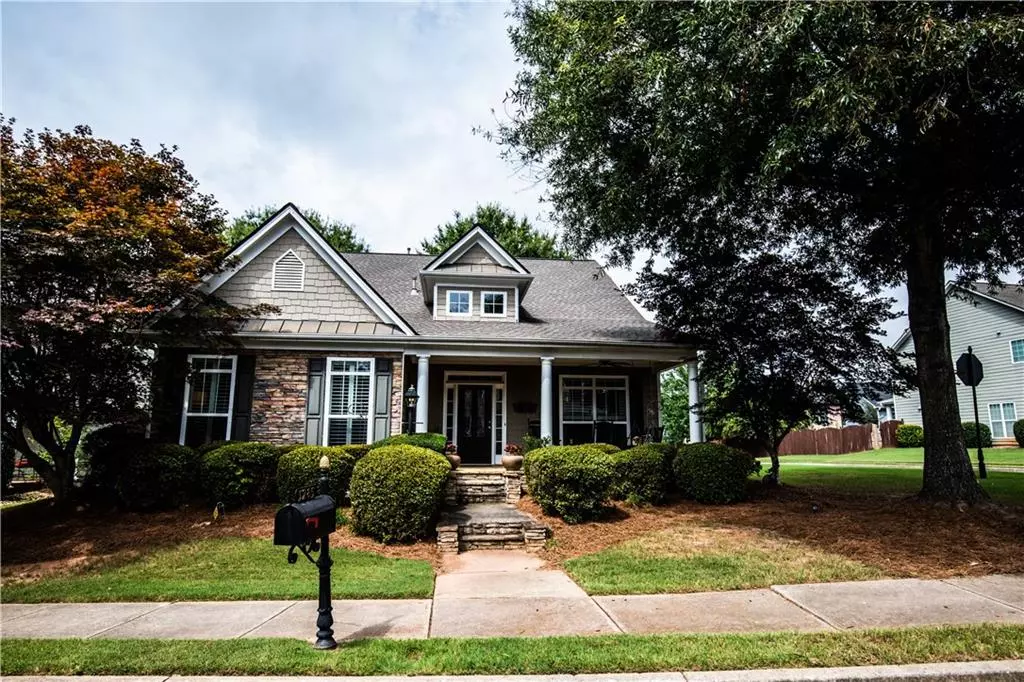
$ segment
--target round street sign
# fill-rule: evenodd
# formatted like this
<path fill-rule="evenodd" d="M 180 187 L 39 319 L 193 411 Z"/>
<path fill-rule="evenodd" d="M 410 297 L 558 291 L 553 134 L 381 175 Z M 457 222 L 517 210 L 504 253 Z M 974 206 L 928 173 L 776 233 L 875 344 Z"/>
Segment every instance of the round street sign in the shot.
<path fill-rule="evenodd" d="M 956 373 L 965 386 L 976 386 L 981 383 L 983 376 L 983 366 L 979 359 L 972 353 L 963 353 L 958 359 L 956 363 Z"/>

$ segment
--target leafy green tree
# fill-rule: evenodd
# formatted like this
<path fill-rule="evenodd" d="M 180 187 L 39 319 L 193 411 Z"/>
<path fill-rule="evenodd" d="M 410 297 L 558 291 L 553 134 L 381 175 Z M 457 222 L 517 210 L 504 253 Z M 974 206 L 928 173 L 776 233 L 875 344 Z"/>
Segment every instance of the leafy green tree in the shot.
<path fill-rule="evenodd" d="M 446 224 L 438 226 L 433 237 L 422 241 L 421 248 L 426 254 L 437 255 L 442 253 L 453 245 L 475 225 L 480 224 L 514 257 L 523 257 L 569 259 L 573 253 L 559 246 L 557 238 L 539 231 L 524 217 L 520 217 L 496 203 L 480 205 L 469 215 L 464 215 L 455 210 L 453 219 Z"/>
<path fill-rule="evenodd" d="M 856 281 L 869 298 L 887 287 L 906 284 L 925 436 L 922 498 L 974 502 L 984 497 L 968 459 L 961 431 L 945 306 L 945 272 L 954 271 L 958 279 L 996 278 L 1024 266 L 1024 117 L 1024 6 L 1018 3 L 899 2 L 581 3 L 555 1 L 517 4 L 510 36 L 523 68 L 509 97 L 510 119 L 493 133 L 514 162 L 543 169 L 557 218 L 574 248 L 609 247 L 613 262 L 628 263 L 639 251 L 663 254 L 678 273 L 706 261 L 785 254 Z M 678 305 L 691 310 L 706 303 L 685 280 L 654 279 L 647 270 L 647 302 L 675 294 Z M 724 287 L 703 296 L 736 296 Z"/>
<path fill-rule="evenodd" d="M 664 441 L 672 443 L 682 443 L 687 441 L 689 437 L 689 396 L 688 375 L 685 367 L 678 367 L 661 374 L 661 423 L 665 430 L 664 435 Z"/>
<path fill-rule="evenodd" d="M 369 251 L 369 245 L 356 234 L 354 226 L 328 217 L 315 210 L 303 210 L 302 214 L 321 234 L 334 249 L 342 253 L 361 253 Z M 232 220 L 222 233 L 223 240 L 229 246 L 234 246 L 257 229 L 281 209 L 267 204 L 261 208 L 251 208 Z"/>
<path fill-rule="evenodd" d="M 225 250 L 220 238 L 224 217 L 212 197 L 202 194 L 171 147 L 150 155 L 137 140 L 125 145 L 94 137 L 89 127 L 79 126 L 72 132 L 46 130 L 16 138 L 12 120 L 0 118 L 0 222 L 4 263 L 0 278 L 3 418 L 0 422 L 3 445 L 22 452 L 62 505 L 72 497 L 76 449 L 87 424 L 116 422 L 137 413 L 151 372 L 153 335 L 165 331 L 197 343 L 216 344 L 244 318 L 264 312 L 266 308 L 236 309 L 196 290 L 203 277 L 217 270 Z M 176 315 L 164 315 L 174 305 L 179 305 Z"/>

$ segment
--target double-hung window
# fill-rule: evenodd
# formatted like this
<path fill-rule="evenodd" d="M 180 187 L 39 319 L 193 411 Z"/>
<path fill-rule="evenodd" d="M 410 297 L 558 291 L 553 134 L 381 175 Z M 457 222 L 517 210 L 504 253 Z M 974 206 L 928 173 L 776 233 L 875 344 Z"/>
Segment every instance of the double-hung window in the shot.
<path fill-rule="evenodd" d="M 202 355 L 188 355 L 189 374 L 186 381 L 179 443 L 193 447 L 217 440 L 230 440 L 234 390 L 238 356 Z"/>
<path fill-rule="evenodd" d="M 446 310 L 449 316 L 470 316 L 472 313 L 472 302 L 471 304 L 472 295 L 470 291 L 458 291 L 452 290 L 447 292 Z"/>
<path fill-rule="evenodd" d="M 506 300 L 506 296 L 505 292 L 492 292 L 486 291 L 482 293 L 482 306 L 481 315 L 487 317 L 501 317 L 505 316 Z"/>
<path fill-rule="evenodd" d="M 351 444 L 361 444 L 370 442 L 373 399 L 373 359 L 327 358 L 327 406 L 323 441 L 328 446 Z"/>
<path fill-rule="evenodd" d="M 566 376 L 561 379 L 561 419 L 563 444 L 593 442 L 606 442 L 623 445 L 627 442 L 629 421 L 628 380 L 624 377 L 586 377 Z"/>
<path fill-rule="evenodd" d="M 1024 364 L 1024 338 L 1020 339 L 1015 339 L 1010 341 L 1011 353 L 1011 362 L 1014 364 Z"/>
<path fill-rule="evenodd" d="M 1011 402 L 989 404 L 989 408 L 990 426 L 993 438 L 997 439 L 1002 438 L 1007 438 L 1013 436 L 1013 425 L 1017 418 L 1016 412 L 1015 403 Z"/>

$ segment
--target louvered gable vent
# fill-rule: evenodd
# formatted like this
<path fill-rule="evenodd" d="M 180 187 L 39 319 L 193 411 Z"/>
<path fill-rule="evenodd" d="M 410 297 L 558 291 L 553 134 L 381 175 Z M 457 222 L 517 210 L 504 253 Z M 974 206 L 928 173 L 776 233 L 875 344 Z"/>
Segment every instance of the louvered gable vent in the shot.
<path fill-rule="evenodd" d="M 291 250 L 289 250 L 274 263 L 273 270 L 273 282 L 272 286 L 274 290 L 297 291 L 303 290 L 304 285 L 305 263 Z"/>

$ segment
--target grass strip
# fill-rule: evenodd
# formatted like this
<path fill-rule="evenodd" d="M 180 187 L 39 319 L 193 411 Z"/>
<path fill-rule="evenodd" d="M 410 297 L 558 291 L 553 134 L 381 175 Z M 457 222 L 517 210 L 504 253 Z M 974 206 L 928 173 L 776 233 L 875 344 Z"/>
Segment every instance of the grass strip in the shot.
<path fill-rule="evenodd" d="M 303 558 L 293 565 L 286 562 L 286 548 L 274 546 L 269 539 L 222 538 L 205 540 L 167 549 L 160 549 L 125 563 L 102 564 L 69 575 L 28 582 L 4 580 L 3 601 L 27 603 L 55 602 L 261 600 L 268 599 L 317 599 L 316 568 Z M 332 550 L 332 596 L 337 599 L 374 598 L 428 598 L 433 594 L 433 567 L 426 561 L 383 557 L 376 554 L 339 548 Z"/>
<path fill-rule="evenodd" d="M 841 467 L 785 466 L 784 459 L 779 473 L 782 484 L 834 490 L 838 492 L 861 494 L 911 495 L 920 491 L 922 483 L 922 472 L 918 469 L 851 467 Z M 1009 504 L 1024 505 L 1024 473 L 989 472 L 987 478 L 979 481 L 994 501 Z"/>
<path fill-rule="evenodd" d="M 314 651 L 307 642 L 283 639 L 223 640 L 52 640 L 4 639 L 0 671 L 4 675 L 364 675 L 555 674 L 846 666 L 1013 659 L 1024 657 L 1024 626 L 981 625 L 977 626 L 813 633 L 654 635 L 619 635 L 580 637 L 390 640 L 366 640 L 345 644 L 333 652 Z"/>

